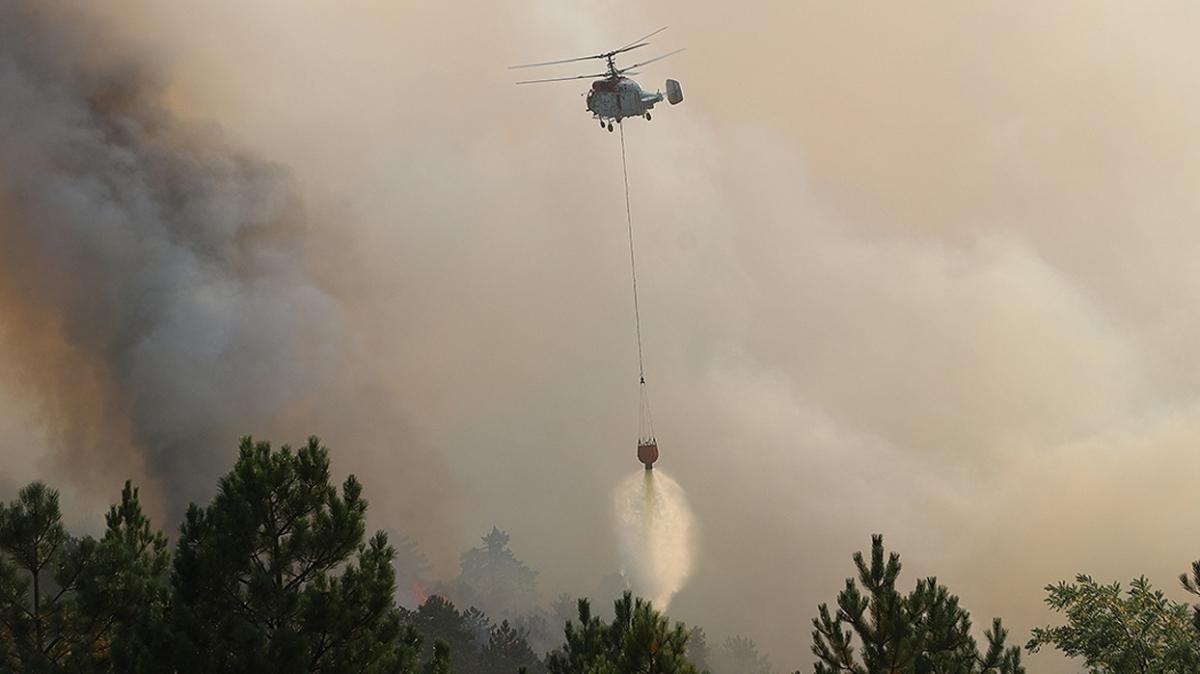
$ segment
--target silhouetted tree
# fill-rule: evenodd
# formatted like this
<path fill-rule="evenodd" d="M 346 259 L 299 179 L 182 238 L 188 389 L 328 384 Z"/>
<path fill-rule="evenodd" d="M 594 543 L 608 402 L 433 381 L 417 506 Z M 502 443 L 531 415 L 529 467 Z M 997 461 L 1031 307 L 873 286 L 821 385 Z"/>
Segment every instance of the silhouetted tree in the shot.
<path fill-rule="evenodd" d="M 899 555 L 892 553 L 885 559 L 882 537 L 877 535 L 872 538 L 871 562 L 868 566 L 860 551 L 853 556 L 859 580 L 847 579 L 844 590 L 838 594 L 836 615 L 824 603 L 819 606 L 818 617 L 813 619 L 812 650 L 819 660 L 813 665 L 815 674 L 873 674 L 877 672 L 900 674 L 1023 674 L 1019 647 L 1005 647 L 1007 633 L 998 617 L 986 634 L 989 646 L 982 654 L 970 633 L 971 625 L 968 612 L 958 606 L 958 599 L 932 578 L 919 580 L 915 589 L 905 596 L 894 587 L 901 569 Z M 860 641 L 857 656 L 854 645 L 854 636 Z"/>
<path fill-rule="evenodd" d="M 569 594 L 564 592 L 559 594 L 551 604 L 551 612 L 555 623 L 556 629 L 563 629 L 567 623 L 575 617 L 577 605 L 575 599 Z"/>
<path fill-rule="evenodd" d="M 764 655 L 760 654 L 757 645 L 752 639 L 740 635 L 726 638 L 714 660 L 716 664 L 712 670 L 718 674 L 773 674 L 768 658 Z"/>
<path fill-rule="evenodd" d="M 438 595 L 432 595 L 408 619 L 432 650 L 426 652 L 425 657 L 436 657 L 436 650 L 431 647 L 439 642 L 447 646 L 450 667 L 457 674 L 473 674 L 484 671 L 481 638 L 486 640 L 487 630 L 486 626 L 482 635 L 476 633 L 480 626 L 471 622 L 481 621 L 487 626 L 488 618 L 477 610 L 470 611 L 472 617 L 469 621 L 465 613 L 459 612 L 452 602 Z"/>
<path fill-rule="evenodd" d="M 547 656 L 547 670 L 552 674 L 612 674 L 632 672 L 651 674 L 698 674 L 698 669 L 687 659 L 688 632 L 682 623 L 669 624 L 668 619 L 653 609 L 650 603 L 640 598 L 634 600 L 631 593 L 627 592 L 614 603 L 615 617 L 610 624 L 592 615 L 590 603 L 585 598 L 578 601 L 578 622 L 568 622 L 565 631 L 565 645 Z"/>
<path fill-rule="evenodd" d="M 0 507 L 0 642 L 3 669 L 16 672 L 45 672 L 66 671 L 68 662 L 81 664 L 88 661 L 93 630 L 89 630 L 78 606 L 79 579 L 88 573 L 96 552 L 95 540 L 87 538 L 76 541 L 69 537 L 62 524 L 58 492 L 39 482 L 34 482 L 21 489 L 16 500 Z"/>
<path fill-rule="evenodd" d="M 1096 674 L 1139 674 L 1146 672 L 1161 674 L 1182 674 L 1200 672 L 1200 635 L 1190 625 L 1188 605 L 1169 600 L 1161 591 L 1155 591 L 1144 577 L 1131 581 L 1127 596 L 1122 596 L 1121 583 L 1102 585 L 1085 575 L 1077 575 L 1074 583 L 1063 582 L 1045 587 L 1048 594 L 1046 602 L 1054 611 L 1066 614 L 1068 623 L 1061 626 L 1036 628 L 1026 648 L 1036 653 L 1043 645 L 1052 645 L 1068 656 L 1083 658 L 1089 672 Z"/>
<path fill-rule="evenodd" d="M 536 604 L 536 573 L 517 558 L 508 547 L 509 535 L 493 526 L 492 531 L 481 539 L 484 545 L 468 550 L 461 555 L 459 576 L 450 584 L 449 591 L 459 604 L 478 607 L 494 618 L 511 618 L 532 611 Z"/>
<path fill-rule="evenodd" d="M 694 626 L 689 631 L 689 635 L 686 654 L 689 660 L 694 664 L 697 669 L 707 672 L 713 670 L 711 663 L 711 650 L 707 641 L 707 636 L 703 628 L 698 626 Z"/>
<path fill-rule="evenodd" d="M 530 674 L 538 674 L 545 671 L 544 666 L 529 644 L 526 633 L 504 620 L 500 625 L 494 626 L 491 630 L 488 641 L 483 653 L 489 672 L 514 672 L 523 669 Z"/>
<path fill-rule="evenodd" d="M 514 627 L 521 632 L 531 648 L 542 656 L 562 644 L 562 627 L 551 628 L 549 614 L 538 607 L 531 612 L 518 616 L 512 622 Z"/>
<path fill-rule="evenodd" d="M 462 612 L 462 621 L 464 626 L 470 635 L 473 642 L 477 647 L 481 648 L 487 643 L 492 627 L 491 619 L 482 611 L 473 606 Z"/>
<path fill-rule="evenodd" d="M 436 641 L 433 646 L 433 653 L 432 657 L 425 665 L 422 669 L 422 674 L 450 674 L 455 671 L 451 668 L 450 649 L 447 643 L 443 641 Z"/>
<path fill-rule="evenodd" d="M 366 505 L 359 482 L 351 475 L 339 491 L 330 484 L 328 450 L 314 437 L 295 453 L 286 445 L 274 452 L 268 443 L 243 439 L 234 469 L 219 481 L 218 494 L 208 507 L 189 507 L 174 559 L 176 666 L 178 672 L 303 672 L 324 671 L 413 672 L 420 638 L 412 628 L 403 626 L 394 603 L 393 551 L 382 531 L 363 543 Z"/>
<path fill-rule="evenodd" d="M 85 634 L 95 634 L 91 656 L 97 670 L 132 674 L 161 671 L 170 654 L 172 638 L 167 625 L 167 613 L 170 602 L 170 589 L 167 575 L 170 562 L 167 539 L 160 531 L 154 530 L 141 508 L 138 490 L 127 480 L 122 491 L 120 503 L 111 507 L 106 516 L 106 531 L 96 548 L 88 573 L 82 574 L 78 582 L 80 609 L 86 623 Z M 74 671 L 84 671 L 80 665 Z"/>
<path fill-rule="evenodd" d="M 16 501 L 0 508 L 0 671 L 29 672 L 143 672 L 162 668 L 155 660 L 165 654 L 170 642 L 162 622 L 168 598 L 165 577 L 168 561 L 165 536 L 151 530 L 149 521 L 142 513 L 137 491 L 126 481 L 119 503 L 106 514 L 106 535 L 98 542 L 89 537 L 73 540 L 62 526 L 57 492 L 36 481 L 21 490 Z"/>
<path fill-rule="evenodd" d="M 609 612 L 615 601 L 631 590 L 630 584 L 624 575 L 616 572 L 604 575 L 600 580 L 595 594 L 599 606 L 595 609 L 594 614 L 610 619 L 613 615 Z"/>
<path fill-rule="evenodd" d="M 397 602 L 404 606 L 416 608 L 428 598 L 428 589 L 431 585 L 430 576 L 430 564 L 426 555 L 420 551 L 416 542 L 406 536 L 402 536 L 393 544 L 396 550 L 395 567 L 397 590 Z"/>

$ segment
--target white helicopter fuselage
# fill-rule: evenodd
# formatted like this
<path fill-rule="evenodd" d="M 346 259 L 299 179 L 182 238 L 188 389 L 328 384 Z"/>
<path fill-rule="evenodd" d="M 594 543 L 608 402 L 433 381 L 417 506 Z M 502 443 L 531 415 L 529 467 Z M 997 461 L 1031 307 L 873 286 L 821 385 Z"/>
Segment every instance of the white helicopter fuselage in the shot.
<path fill-rule="evenodd" d="M 591 88 L 587 93 L 587 110 L 591 112 L 595 119 L 620 121 L 624 118 L 645 116 L 656 104 L 665 98 L 661 92 L 647 93 L 632 79 L 621 77 L 616 79 L 607 79 L 594 81 Z"/>

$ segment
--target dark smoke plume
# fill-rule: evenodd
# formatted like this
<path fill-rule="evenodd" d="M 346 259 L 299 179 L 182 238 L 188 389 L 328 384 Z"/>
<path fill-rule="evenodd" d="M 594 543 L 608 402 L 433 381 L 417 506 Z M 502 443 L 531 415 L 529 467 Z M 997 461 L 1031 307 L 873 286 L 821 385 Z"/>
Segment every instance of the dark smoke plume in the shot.
<path fill-rule="evenodd" d="M 176 517 L 187 501 L 207 499 L 240 434 L 253 433 L 296 442 L 309 432 L 355 437 L 320 424 L 345 415 L 328 401 L 330 397 L 356 410 L 372 397 L 342 383 L 352 375 L 354 344 L 343 303 L 316 277 L 312 238 L 306 235 L 305 214 L 283 168 L 240 153 L 212 129 L 179 122 L 164 103 L 165 76 L 147 65 L 148 57 L 104 35 L 95 18 L 48 3 L 19 1 L 0 4 L 0 339 L 11 370 L 44 414 L 58 458 L 51 471 L 106 493 L 126 475 L 150 481 L 160 494 L 165 513 Z M 378 422 L 367 413 L 354 412 L 353 423 Z M 401 439 L 384 428 L 389 443 Z"/>

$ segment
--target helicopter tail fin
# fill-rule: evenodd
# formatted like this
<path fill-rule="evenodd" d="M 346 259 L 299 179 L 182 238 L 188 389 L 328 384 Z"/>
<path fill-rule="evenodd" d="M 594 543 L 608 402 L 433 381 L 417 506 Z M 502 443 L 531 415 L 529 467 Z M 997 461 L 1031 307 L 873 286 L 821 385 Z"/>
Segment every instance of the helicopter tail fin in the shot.
<path fill-rule="evenodd" d="M 675 105 L 683 101 L 683 93 L 679 82 L 672 79 L 667 79 L 666 82 L 667 94 L 667 98 L 670 104 Z"/>

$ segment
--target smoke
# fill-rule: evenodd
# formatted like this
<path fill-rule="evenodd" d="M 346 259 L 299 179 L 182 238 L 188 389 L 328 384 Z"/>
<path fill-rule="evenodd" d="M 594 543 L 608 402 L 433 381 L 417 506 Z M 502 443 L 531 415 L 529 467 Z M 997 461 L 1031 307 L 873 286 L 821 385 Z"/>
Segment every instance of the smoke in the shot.
<path fill-rule="evenodd" d="M 672 599 L 683 587 L 692 569 L 694 521 L 684 492 L 678 483 L 658 470 L 642 470 L 621 482 L 614 495 L 617 535 L 620 547 L 623 573 L 636 594 L 650 598 L 658 610 L 666 610 Z"/>
<path fill-rule="evenodd" d="M 630 315 L 619 146 L 585 116 L 577 84 L 514 87 L 504 65 L 599 52 L 664 24 L 672 27 L 642 53 L 689 48 L 637 76 L 647 87 L 677 77 L 688 101 L 626 125 L 646 354 L 659 439 L 687 450 L 667 456 L 703 529 L 689 582 L 671 601 L 671 614 L 719 635 L 748 634 L 783 668 L 806 668 L 809 620 L 819 602 L 832 600 L 874 531 L 905 558 L 905 578 L 937 574 L 982 624 L 1000 614 L 1018 642 L 1046 620 L 1042 586 L 1082 571 L 1110 580 L 1145 575 L 1166 589 L 1199 553 L 1189 477 L 1200 470 L 1200 364 L 1197 341 L 1200 97 L 1195 3 L 909 4 L 684 3 L 433 3 L 107 0 L 92 4 L 105 24 L 8 1 L 1 10 L 0 190 L 3 473 L 16 485 L 27 475 L 96 486 L 105 501 L 133 468 L 163 481 L 163 495 L 210 489 L 239 433 L 282 439 L 318 431 L 334 449 L 334 466 L 362 476 L 376 521 L 408 530 L 445 578 L 458 552 L 498 524 L 538 575 L 541 595 L 582 594 L 622 563 L 609 505 L 633 461 L 625 448 L 636 431 L 636 353 Z M 143 242 L 144 227 L 96 229 L 120 211 L 167 213 L 130 221 L 179 222 L 183 202 L 259 214 L 225 223 L 260 222 L 253 237 L 203 227 Z M 138 175 L 103 157 L 164 158 L 141 176 L 188 176 L 186 195 L 135 200 L 65 196 L 118 193 Z M 1030 658 L 1039 671 L 1074 671 L 1049 652 Z M 231 348 L 214 353 L 207 326 Z"/>
<path fill-rule="evenodd" d="M 206 501 L 233 453 L 239 435 L 254 433 L 283 443 L 317 431 L 336 441 L 365 438 L 355 426 L 369 424 L 372 441 L 403 441 L 403 427 L 391 418 L 386 401 L 373 400 L 372 380 L 362 378 L 362 355 L 344 302 L 321 276 L 322 250 L 310 234 L 311 220 L 287 170 L 239 149 L 212 126 L 182 122 L 166 107 L 166 74 L 151 66 L 153 54 L 118 38 L 100 17 L 59 3 L 7 2 L 0 6 L 0 208 L 0 336 L 6 367 L 38 410 L 51 453 L 41 468 L 85 493 L 110 493 L 127 476 L 148 484 L 160 515 L 176 518 L 189 501 Z M 413 468 L 438 469 L 409 450 Z"/>

